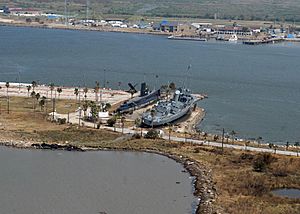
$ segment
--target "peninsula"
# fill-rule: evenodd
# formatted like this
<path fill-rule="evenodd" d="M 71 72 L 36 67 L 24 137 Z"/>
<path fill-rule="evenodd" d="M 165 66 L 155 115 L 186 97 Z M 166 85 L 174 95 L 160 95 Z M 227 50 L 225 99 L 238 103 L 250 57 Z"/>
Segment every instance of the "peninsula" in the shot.
<path fill-rule="evenodd" d="M 237 150 L 229 145 L 242 144 L 233 139 L 227 139 L 222 143 L 222 147 L 216 147 L 214 142 L 224 139 L 204 133 L 191 133 L 187 131 L 183 132 L 166 128 L 164 132 L 172 134 L 163 136 L 149 134 L 150 130 L 135 127 L 134 121 L 124 118 L 117 119 L 115 126 L 111 127 L 102 122 L 99 127 L 94 127 L 94 123 L 82 120 L 79 124 L 69 118 L 58 116 L 69 115 L 84 103 L 80 104 L 74 88 L 54 86 L 42 86 L 34 84 L 1 84 L 0 91 L 1 96 L 0 141 L 2 145 L 20 148 L 39 149 L 59 149 L 83 151 L 88 150 L 115 150 L 152 152 L 167 156 L 183 164 L 188 171 L 195 177 L 195 195 L 201 199 L 196 213 L 239 213 L 243 210 L 247 213 L 282 213 L 286 212 L 297 213 L 300 209 L 300 199 L 287 198 L 274 195 L 271 191 L 280 188 L 300 188 L 300 160 L 297 156 L 297 148 L 292 146 L 283 148 L 288 151 L 294 151 L 294 157 L 279 154 L 280 147 L 275 147 L 266 151 L 263 145 L 257 145 L 263 152 L 251 151 L 255 142 L 244 142 L 243 150 Z M 103 88 L 103 100 L 111 103 L 112 109 L 123 99 L 128 99 L 128 94 L 122 91 Z M 39 104 L 40 98 L 35 97 L 37 93 L 47 96 L 45 105 Z M 95 99 L 95 95 L 89 88 L 85 99 Z M 81 99 L 85 98 L 84 89 L 80 89 Z M 55 115 L 52 111 L 52 107 L 55 99 Z M 51 119 L 55 116 L 55 120 Z"/>

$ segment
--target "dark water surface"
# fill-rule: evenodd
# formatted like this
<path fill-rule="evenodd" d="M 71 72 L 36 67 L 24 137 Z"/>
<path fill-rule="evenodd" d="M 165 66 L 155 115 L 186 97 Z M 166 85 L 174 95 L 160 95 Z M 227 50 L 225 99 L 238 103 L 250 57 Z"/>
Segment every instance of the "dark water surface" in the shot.
<path fill-rule="evenodd" d="M 153 154 L 130 152 L 108 152 L 104 151 L 88 152 L 42 151 L 22 150 L 0 147 L 0 213 L 11 214 L 30 214 L 34 213 L 45 214 L 98 214 L 102 212 L 109 214 L 142 214 L 170 213 L 175 214 L 194 213 L 198 201 L 193 195 L 192 180 L 187 173 L 182 173 L 183 167 L 178 163 L 165 157 Z"/>
<path fill-rule="evenodd" d="M 184 78 L 187 65 L 192 64 L 187 84 L 195 92 L 203 92 L 209 95 L 208 99 L 198 104 L 207 110 L 207 115 L 200 128 L 206 131 L 220 133 L 223 127 L 229 132 L 234 129 L 240 137 L 251 138 L 263 137 L 266 141 L 283 142 L 294 142 L 300 140 L 300 106 L 300 44 L 283 43 L 273 45 L 251 46 L 214 42 L 171 41 L 161 36 L 115 33 L 76 31 L 7 27 L 0 27 L 0 41 L 1 45 L 0 54 L 0 81 L 16 81 L 17 72 L 21 72 L 21 81 L 26 82 L 37 80 L 41 83 L 53 82 L 57 84 L 68 85 L 85 85 L 93 86 L 96 79 L 102 83 L 106 82 L 110 87 L 117 87 L 118 82 L 122 82 L 122 88 L 127 87 L 127 82 L 137 83 L 146 80 L 153 85 L 174 81 L 180 86 Z M 158 75 L 157 80 L 154 75 Z"/>
<path fill-rule="evenodd" d="M 300 189 L 288 189 L 285 188 L 281 189 L 273 190 L 272 193 L 278 196 L 286 197 L 291 198 L 296 198 L 300 199 Z"/>

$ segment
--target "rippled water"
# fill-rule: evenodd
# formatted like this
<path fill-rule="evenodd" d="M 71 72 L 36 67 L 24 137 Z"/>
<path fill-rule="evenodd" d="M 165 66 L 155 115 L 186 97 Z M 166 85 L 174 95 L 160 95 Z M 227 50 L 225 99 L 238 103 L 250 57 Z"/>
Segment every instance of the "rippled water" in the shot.
<path fill-rule="evenodd" d="M 300 73 L 300 43 L 283 43 L 274 45 L 248 46 L 240 44 L 231 44 L 220 42 L 207 42 L 173 41 L 161 36 L 115 33 L 76 31 L 7 27 L 1 26 L 0 31 L 0 41 L 1 45 L 0 54 L 0 81 L 17 81 L 17 72 L 21 72 L 21 81 L 30 82 L 35 79 L 42 83 L 52 82 L 64 85 L 85 85 L 94 86 L 95 80 L 99 80 L 101 84 L 117 88 L 118 82 L 122 82 L 122 87 L 127 88 L 127 82 L 137 83 L 144 80 L 153 85 L 175 81 L 177 85 L 181 85 L 185 76 L 187 65 L 192 64 L 187 84 L 195 92 L 203 92 L 209 95 L 208 99 L 198 104 L 207 110 L 207 115 L 200 128 L 206 131 L 220 133 L 223 127 L 229 132 L 234 129 L 240 137 L 253 138 L 261 137 L 267 141 L 294 142 L 299 140 L 300 121 Z M 158 75 L 157 80 L 154 75 Z"/>
<path fill-rule="evenodd" d="M 198 201 L 193 195 L 192 180 L 187 173 L 182 173 L 183 167 L 174 161 L 165 157 L 153 154 L 132 152 L 108 152 L 104 151 L 90 152 L 38 151 L 22 150 L 0 147 L 0 213 L 11 214 L 30 214 L 34 213 L 45 214 L 84 214 L 97 214 L 103 212 L 110 214 L 120 213 L 125 214 L 134 214 L 175 213 L 179 214 L 188 213 L 194 213 Z"/>

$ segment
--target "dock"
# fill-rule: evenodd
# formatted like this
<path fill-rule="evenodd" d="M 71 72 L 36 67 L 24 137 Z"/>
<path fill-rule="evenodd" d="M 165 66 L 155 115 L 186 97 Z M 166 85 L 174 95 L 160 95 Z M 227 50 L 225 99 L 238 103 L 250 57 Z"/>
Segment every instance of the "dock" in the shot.
<path fill-rule="evenodd" d="M 285 41 L 285 39 L 281 38 L 272 38 L 272 39 L 256 40 L 251 40 L 243 41 L 243 44 L 249 45 L 253 45 L 268 44 L 273 44 Z"/>
<path fill-rule="evenodd" d="M 285 38 L 284 40 L 288 42 L 300 42 L 300 38 Z"/>
<path fill-rule="evenodd" d="M 168 39 L 175 40 L 181 40 L 196 41 L 202 41 L 204 42 L 208 40 L 205 38 L 198 37 L 194 37 L 178 36 L 169 36 Z"/>

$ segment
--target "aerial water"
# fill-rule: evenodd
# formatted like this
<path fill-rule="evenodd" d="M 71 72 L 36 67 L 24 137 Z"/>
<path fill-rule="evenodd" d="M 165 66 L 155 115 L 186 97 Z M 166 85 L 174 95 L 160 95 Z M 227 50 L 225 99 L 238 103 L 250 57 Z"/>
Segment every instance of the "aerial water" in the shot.
<path fill-rule="evenodd" d="M 34 80 L 46 84 L 52 82 L 58 85 L 79 86 L 94 86 L 97 79 L 103 86 L 117 88 L 120 81 L 121 87 L 125 89 L 128 82 L 137 83 L 147 81 L 153 88 L 163 84 L 174 82 L 180 87 L 187 78 L 186 84 L 195 93 L 203 93 L 208 94 L 209 98 L 198 103 L 200 107 L 204 107 L 207 113 L 203 122 L 197 126 L 200 130 L 220 134 L 223 127 L 228 133 L 232 130 L 238 133 L 237 136 L 244 138 L 256 138 L 261 137 L 267 142 L 284 143 L 288 141 L 292 143 L 300 140 L 299 132 L 300 128 L 300 85 L 300 43 L 283 43 L 271 45 L 251 46 L 221 42 L 200 42 L 168 40 L 165 36 L 159 36 L 117 33 L 77 31 L 64 30 L 9 27 L 1 26 L 0 31 L 0 40 L 1 44 L 0 55 L 0 81 L 17 81 L 19 71 L 22 82 L 30 82 Z M 187 72 L 188 65 L 192 65 L 191 69 Z"/>
<path fill-rule="evenodd" d="M 105 213 L 110 214 L 119 213 L 126 214 L 141 213 L 145 214 L 166 213 L 180 214 L 184 213 L 191 214 L 195 213 L 198 201 L 193 195 L 192 179 L 188 173 L 182 172 L 183 168 L 180 164 L 166 157 L 154 154 L 133 152 L 110 152 L 106 151 L 88 152 L 78 152 L 30 150 L 22 150 L 0 147 L 0 201 L 1 213 L 26 214 L 38 213 L 43 214 L 84 214 L 82 213 L 93 214 Z"/>

